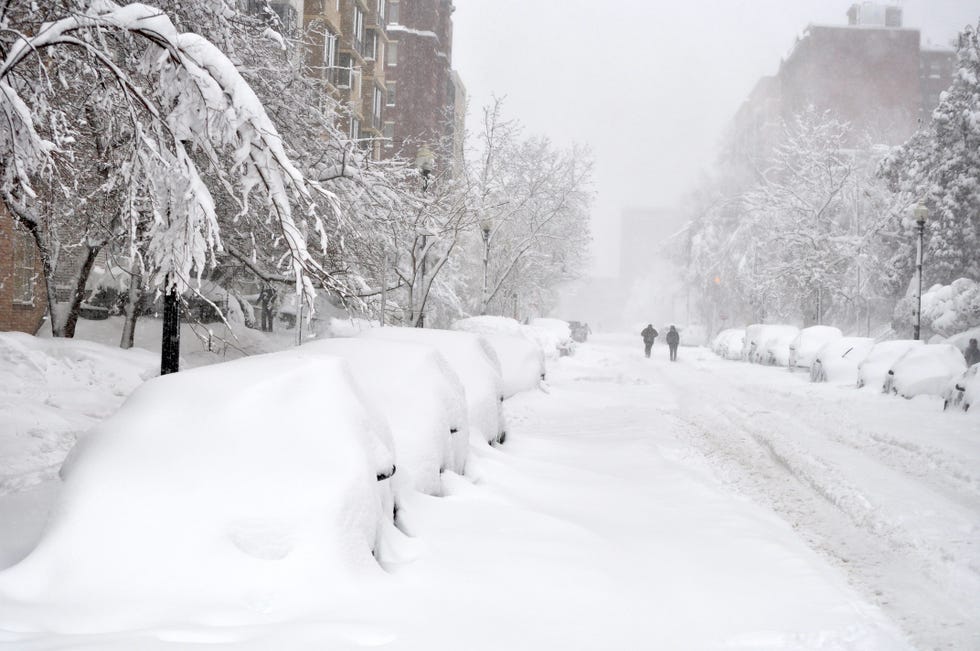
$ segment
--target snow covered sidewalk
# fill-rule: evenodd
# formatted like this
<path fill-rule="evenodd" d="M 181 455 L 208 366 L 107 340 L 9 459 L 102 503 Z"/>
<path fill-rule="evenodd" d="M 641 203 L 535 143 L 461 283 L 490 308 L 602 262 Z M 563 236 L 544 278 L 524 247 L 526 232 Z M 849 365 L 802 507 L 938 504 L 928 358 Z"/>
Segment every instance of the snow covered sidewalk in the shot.
<path fill-rule="evenodd" d="M 683 348 L 680 363 L 671 365 L 663 357 L 644 360 L 638 345 L 612 339 L 582 348 L 551 371 L 552 393 L 523 393 L 506 403 L 512 433 L 503 449 L 476 448 L 465 477 L 447 476 L 449 497 L 415 496 L 399 511 L 399 524 L 408 535 L 386 553 L 388 572 L 338 595 L 333 585 L 323 585 L 323 612 L 302 621 L 270 621 L 257 611 L 253 626 L 165 622 L 155 630 L 94 632 L 84 635 L 0 631 L 0 649 L 181 649 L 197 643 L 216 649 L 355 649 L 374 646 L 393 649 L 895 649 L 910 648 L 888 615 L 859 590 L 864 586 L 831 560 L 787 519 L 781 501 L 754 503 L 753 484 L 718 458 L 727 454 L 721 443 L 732 431 L 738 441 L 742 430 L 718 416 L 719 392 L 736 391 L 719 360 L 692 362 Z M 0 498 L 0 527 L 16 525 L 17 493 Z M 769 476 L 778 495 L 784 493 L 783 479 Z M 976 620 L 964 623 L 963 632 L 976 632 Z M 778 434 L 792 435 L 784 422 Z M 43 498 L 48 483 L 34 493 Z M 760 494 L 768 493 L 759 477 Z"/>

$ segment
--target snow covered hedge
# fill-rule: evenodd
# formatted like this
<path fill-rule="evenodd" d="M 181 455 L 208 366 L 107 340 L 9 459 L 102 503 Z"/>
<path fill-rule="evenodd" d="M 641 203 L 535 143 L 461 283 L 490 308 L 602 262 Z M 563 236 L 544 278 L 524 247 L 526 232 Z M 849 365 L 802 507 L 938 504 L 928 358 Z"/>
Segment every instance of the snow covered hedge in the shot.
<path fill-rule="evenodd" d="M 923 292 L 921 321 L 922 327 L 944 337 L 948 337 L 972 328 L 980 326 L 980 283 L 966 278 L 961 278 L 948 285 L 935 285 Z M 906 327 L 912 327 L 916 300 L 913 296 L 904 298 L 895 308 L 895 321 Z"/>

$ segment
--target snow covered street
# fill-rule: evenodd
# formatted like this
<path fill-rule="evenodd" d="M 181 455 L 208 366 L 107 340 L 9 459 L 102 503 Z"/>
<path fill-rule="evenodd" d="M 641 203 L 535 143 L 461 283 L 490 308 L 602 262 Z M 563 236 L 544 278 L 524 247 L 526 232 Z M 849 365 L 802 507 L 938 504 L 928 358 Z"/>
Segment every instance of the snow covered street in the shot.
<path fill-rule="evenodd" d="M 474 448 L 465 478 L 447 473 L 448 497 L 414 494 L 398 513 L 403 536 L 393 536 L 384 570 L 354 589 L 323 585 L 323 604 L 307 620 L 273 621 L 257 609 L 254 624 L 164 622 L 154 630 L 60 634 L 35 629 L 0 630 L 0 649 L 181 649 L 199 645 L 217 649 L 604 649 L 980 649 L 980 448 L 976 417 L 944 412 L 935 398 L 904 400 L 848 387 L 809 384 L 804 373 L 721 360 L 703 349 L 681 348 L 678 363 L 668 363 L 666 346 L 655 346 L 652 359 L 644 359 L 638 336 L 599 336 L 549 371 L 550 392 L 521 393 L 506 402 L 510 436 L 502 448 Z M 57 478 L 30 490 L 0 496 L 0 546 L 12 544 L 11 526 L 32 530 Z M 14 562 L 16 554 L 0 548 L 0 561 Z"/>

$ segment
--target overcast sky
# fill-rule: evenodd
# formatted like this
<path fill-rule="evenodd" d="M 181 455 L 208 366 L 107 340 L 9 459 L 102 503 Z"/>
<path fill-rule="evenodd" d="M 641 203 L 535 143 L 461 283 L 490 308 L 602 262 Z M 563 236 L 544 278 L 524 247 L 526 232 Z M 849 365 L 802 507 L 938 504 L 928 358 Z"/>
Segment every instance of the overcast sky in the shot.
<path fill-rule="evenodd" d="M 596 163 L 595 184 L 598 195 L 593 215 L 596 271 L 600 274 L 615 274 L 619 215 L 628 207 L 672 207 L 695 183 L 701 171 L 710 168 L 724 129 L 759 77 L 776 72 L 781 58 L 789 54 L 796 37 L 809 24 L 845 24 L 850 0 L 556 0 L 455 0 L 453 62 L 468 89 L 471 105 L 469 119 L 473 127 L 493 95 L 506 97 L 505 112 L 523 122 L 529 132 L 548 136 L 557 144 L 585 143 L 592 148 Z M 980 3 L 975 0 L 905 0 L 905 26 L 922 28 L 925 42 L 947 46 L 961 28 L 980 19 Z"/>

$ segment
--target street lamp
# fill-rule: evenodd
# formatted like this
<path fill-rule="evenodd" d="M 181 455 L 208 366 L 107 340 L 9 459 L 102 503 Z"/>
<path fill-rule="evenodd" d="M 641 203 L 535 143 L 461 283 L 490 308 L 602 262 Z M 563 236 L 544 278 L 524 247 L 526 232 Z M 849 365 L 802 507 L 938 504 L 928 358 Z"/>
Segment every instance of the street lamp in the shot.
<path fill-rule="evenodd" d="M 917 303 L 915 313 L 915 319 L 913 339 L 920 340 L 921 314 L 923 250 L 923 242 L 924 228 L 929 213 L 928 209 L 923 203 L 919 203 L 914 210 L 915 219 L 918 226 L 917 247 L 917 262 L 916 266 L 917 284 Z"/>
<path fill-rule="evenodd" d="M 492 222 L 486 218 L 480 219 L 480 226 L 484 244 L 483 261 L 483 278 L 481 314 L 486 314 L 488 309 L 489 295 L 489 271 L 490 241 L 492 229 Z"/>
<path fill-rule="evenodd" d="M 423 145 L 418 151 L 415 161 L 415 167 L 420 171 L 423 182 L 422 189 L 423 193 L 427 192 L 430 178 L 435 166 L 435 157 L 433 153 L 427 146 Z M 424 328 L 425 283 L 427 248 L 427 236 L 424 231 L 421 235 L 422 257 L 420 263 L 420 286 L 422 295 L 416 327 Z"/>

